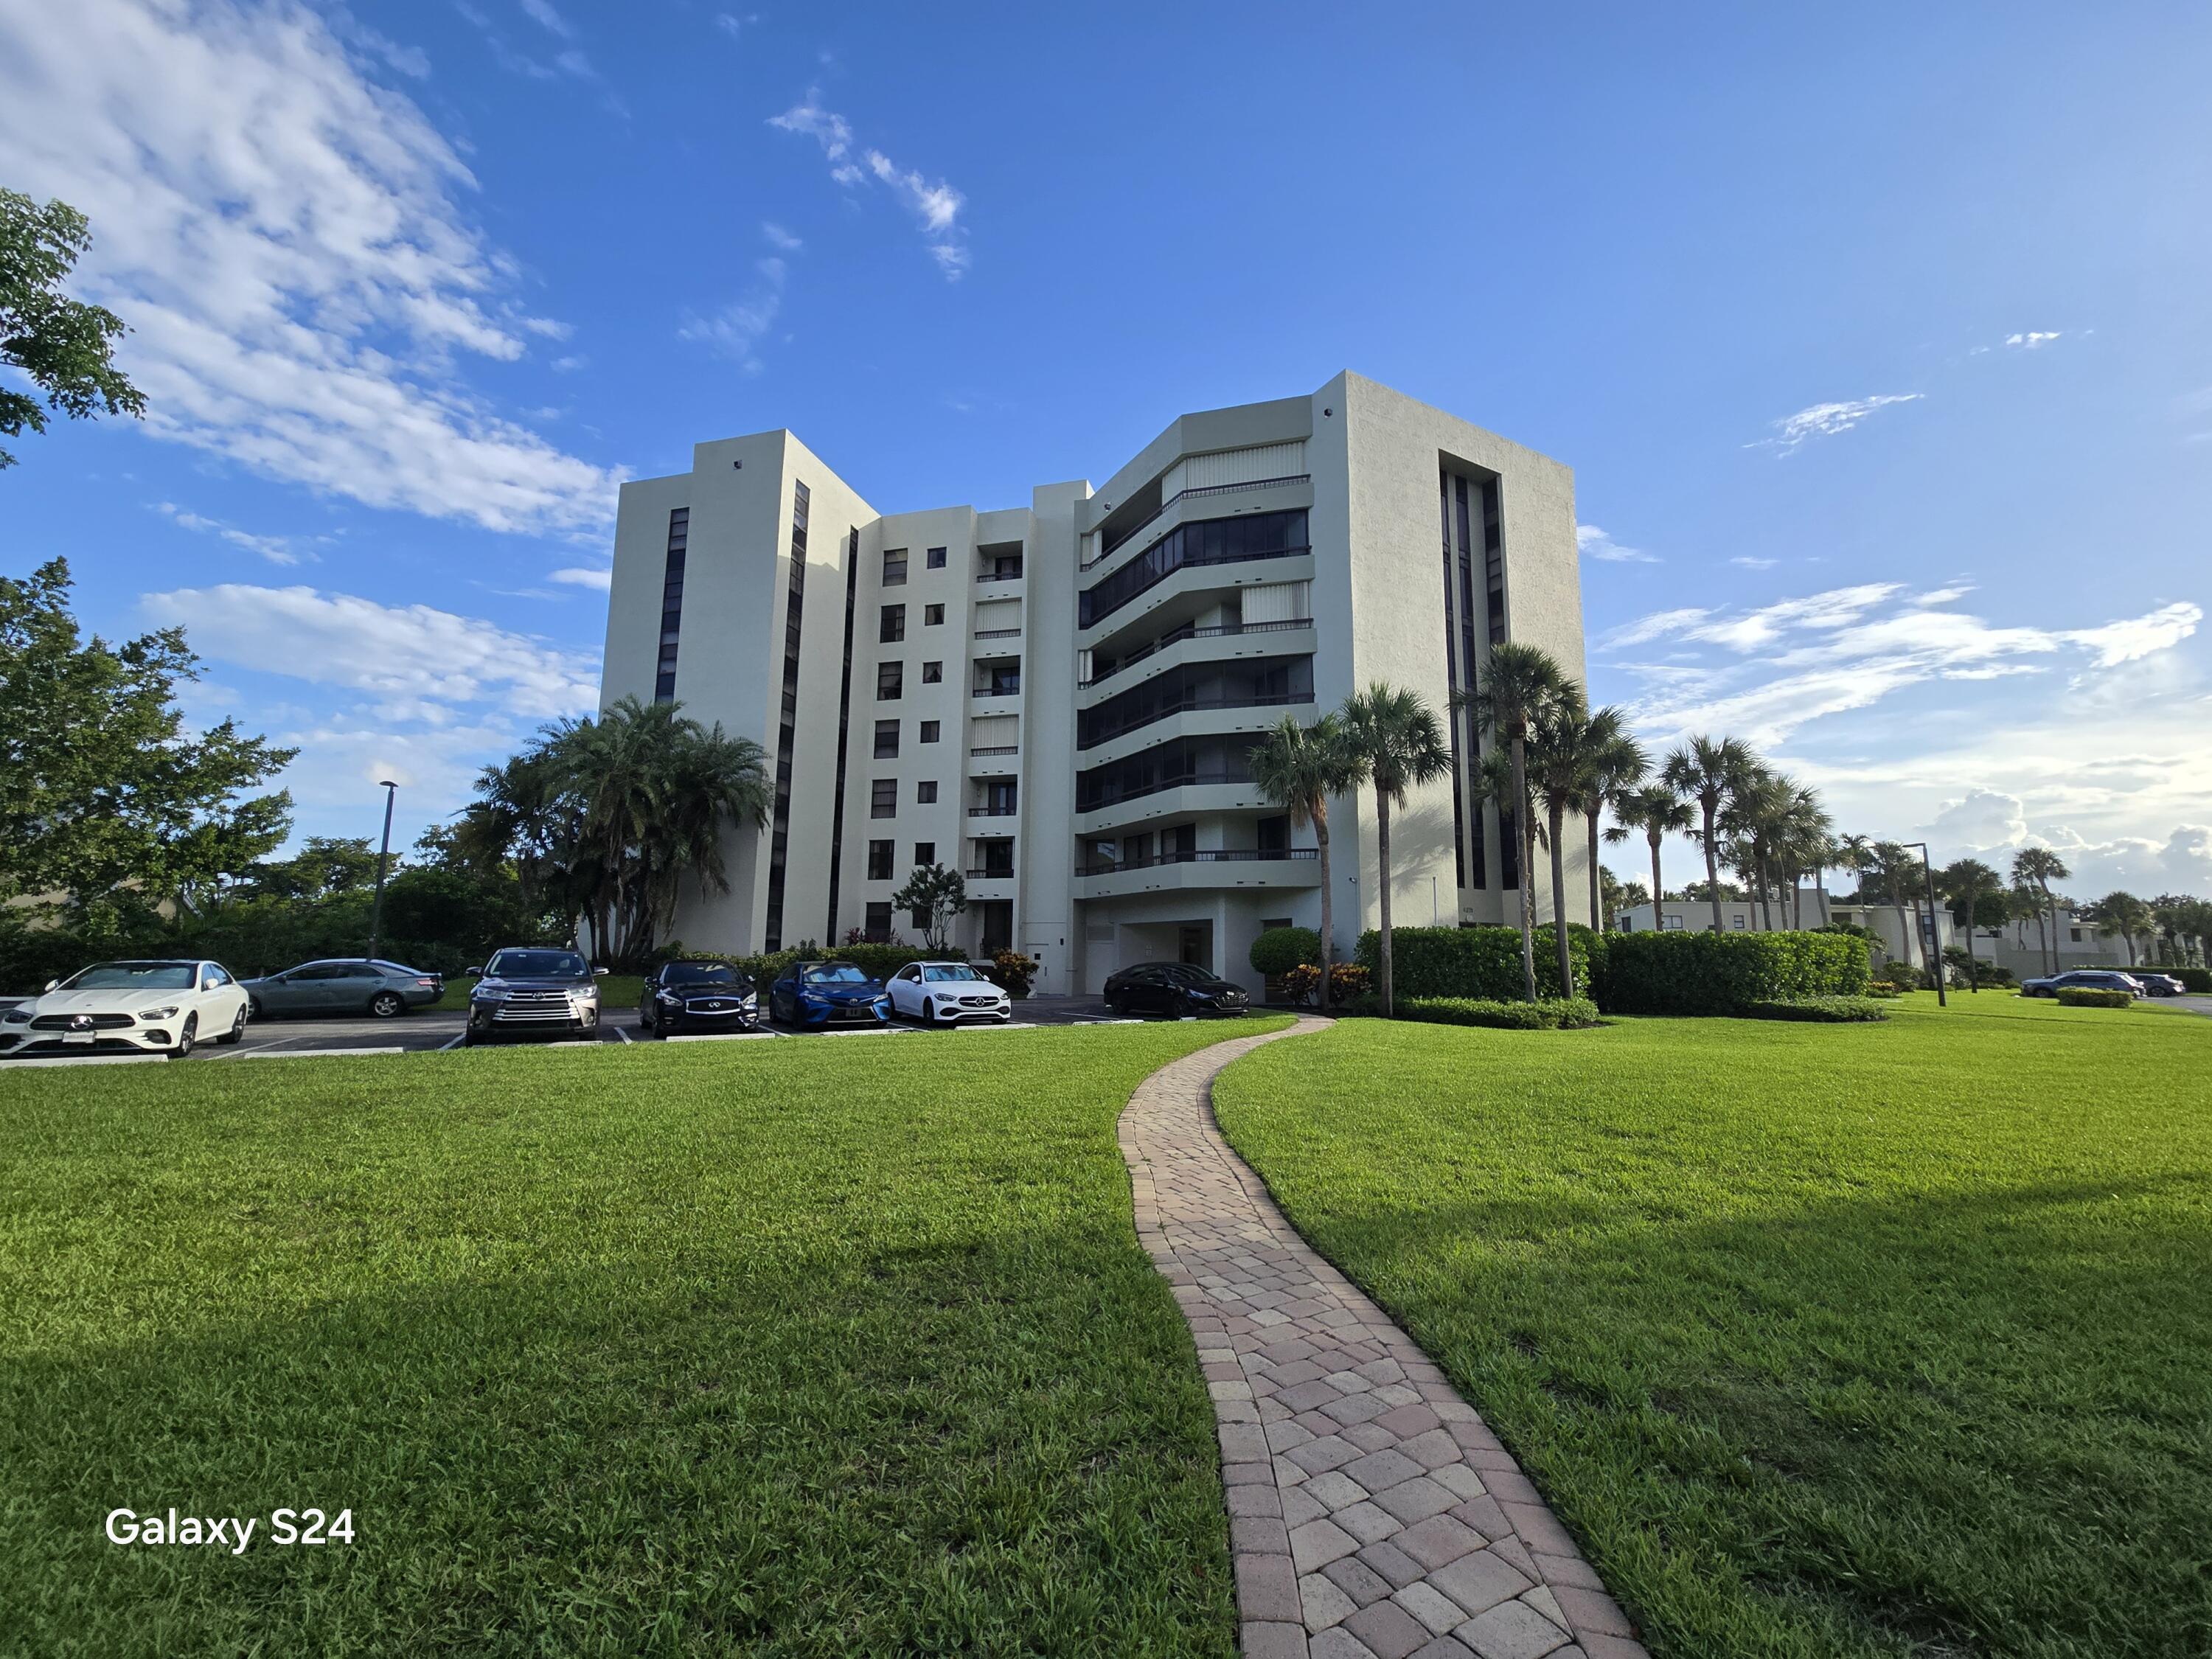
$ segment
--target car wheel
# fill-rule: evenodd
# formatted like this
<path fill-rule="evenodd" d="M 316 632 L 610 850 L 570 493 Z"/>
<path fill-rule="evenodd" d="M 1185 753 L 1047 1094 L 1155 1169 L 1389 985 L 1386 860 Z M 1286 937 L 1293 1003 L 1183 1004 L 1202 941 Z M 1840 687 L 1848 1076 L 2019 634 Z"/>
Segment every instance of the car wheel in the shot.
<path fill-rule="evenodd" d="M 925 999 L 921 1007 L 921 1017 L 925 1025 L 934 1025 L 938 1020 L 933 999 Z"/>
<path fill-rule="evenodd" d="M 267 1017 L 264 1006 L 258 998 L 249 998 L 248 1007 L 252 1018 L 258 1019 Z"/>
<path fill-rule="evenodd" d="M 240 1042 L 245 1033 L 248 1021 L 249 1012 L 247 1006 L 240 1006 L 229 1032 L 215 1039 L 218 1043 L 224 1046 L 235 1046 Z"/>
<path fill-rule="evenodd" d="M 193 1051 L 197 1040 L 197 1013 L 188 1015 L 179 1035 L 177 1044 L 169 1051 L 171 1059 L 180 1060 L 188 1058 Z"/>
<path fill-rule="evenodd" d="M 396 992 L 387 990 L 378 993 L 372 998 L 368 1006 L 368 1012 L 372 1017 L 381 1019 L 396 1018 L 405 1011 L 404 1000 Z"/>

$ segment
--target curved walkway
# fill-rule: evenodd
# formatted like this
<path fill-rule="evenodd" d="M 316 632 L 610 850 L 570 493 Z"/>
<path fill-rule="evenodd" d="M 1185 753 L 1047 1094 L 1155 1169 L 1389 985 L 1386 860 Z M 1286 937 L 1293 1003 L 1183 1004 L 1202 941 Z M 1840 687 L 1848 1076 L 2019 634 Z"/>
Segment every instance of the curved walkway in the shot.
<path fill-rule="evenodd" d="M 1215 1405 L 1231 1524 L 1243 1652 L 1255 1659 L 1644 1659 L 1628 1620 L 1510 1454 L 1407 1335 L 1303 1241 L 1276 1209 L 1260 1179 L 1224 1143 L 1212 1114 L 1211 1082 L 1224 1066 L 1264 1042 L 1326 1029 L 1324 1021 L 1305 1018 L 1286 1031 L 1218 1043 L 1162 1068 L 1139 1087 L 1119 1121 L 1120 1142 L 1133 1177 L 1137 1231 L 1188 1318 Z"/>

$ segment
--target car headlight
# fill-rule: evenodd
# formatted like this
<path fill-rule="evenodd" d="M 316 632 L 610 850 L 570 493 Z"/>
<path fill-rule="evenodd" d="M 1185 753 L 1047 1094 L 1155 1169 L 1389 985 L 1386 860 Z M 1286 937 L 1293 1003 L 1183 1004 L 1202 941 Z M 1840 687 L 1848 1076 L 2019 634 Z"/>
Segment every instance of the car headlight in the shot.
<path fill-rule="evenodd" d="M 19 1006 L 10 1010 L 3 1016 L 0 1016 L 0 1023 L 13 1024 L 27 1024 L 33 1018 L 29 1007 Z"/>
<path fill-rule="evenodd" d="M 180 1011 L 176 1005 L 141 1011 L 138 1017 L 141 1021 L 149 1024 L 160 1023 L 174 1018 Z"/>
<path fill-rule="evenodd" d="M 507 1000 L 507 994 L 504 989 L 477 987 L 471 992 L 471 1002 L 495 1003 Z"/>

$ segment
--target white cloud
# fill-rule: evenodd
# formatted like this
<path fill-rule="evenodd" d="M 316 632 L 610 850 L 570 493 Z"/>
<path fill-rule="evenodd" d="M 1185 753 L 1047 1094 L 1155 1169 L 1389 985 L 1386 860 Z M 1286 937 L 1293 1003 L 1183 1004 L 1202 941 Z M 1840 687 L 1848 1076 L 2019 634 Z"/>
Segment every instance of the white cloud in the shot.
<path fill-rule="evenodd" d="M 588 710 L 597 704 L 599 667 L 596 659 L 493 624 L 422 605 L 386 606 L 358 596 L 325 592 L 305 586 L 280 588 L 228 584 L 145 595 L 140 608 L 163 625 L 183 625 L 192 648 L 209 658 L 312 683 L 401 700 L 416 719 L 427 706 L 514 700 L 538 717 Z"/>
<path fill-rule="evenodd" d="M 811 88 L 801 103 L 767 121 L 771 126 L 815 138 L 830 163 L 832 180 L 848 188 L 860 187 L 872 179 L 885 185 L 915 215 L 933 257 L 948 281 L 957 281 L 967 270 L 971 258 L 958 218 L 966 203 L 963 193 L 944 179 L 931 180 L 918 171 L 902 169 L 881 150 L 867 148 L 857 160 L 853 158 L 854 129 L 846 117 L 822 106 L 818 88 Z"/>
<path fill-rule="evenodd" d="M 569 355 L 554 360 L 549 366 L 554 372 L 564 374 L 574 372 L 587 366 L 590 359 L 581 355 Z"/>
<path fill-rule="evenodd" d="M 763 222 L 762 231 L 770 245 L 783 252 L 794 252 L 803 250 L 804 244 L 801 239 L 781 226 L 772 222 Z"/>
<path fill-rule="evenodd" d="M 1775 568 L 1780 561 L 1773 558 L 1747 556 L 1737 556 L 1730 559 L 1729 562 L 1735 566 L 1749 569 L 1765 569 Z"/>
<path fill-rule="evenodd" d="M 781 258 L 768 257 L 755 262 L 759 280 L 743 295 L 708 315 L 687 314 L 678 331 L 679 339 L 702 345 L 740 365 L 747 374 L 759 373 L 763 366 L 756 349 L 779 316 L 787 268 Z"/>
<path fill-rule="evenodd" d="M 254 533 L 182 508 L 169 501 L 154 503 L 155 509 L 185 529 L 214 535 L 254 553 L 276 565 L 289 566 L 318 558 L 313 551 L 301 548 L 294 538 Z"/>
<path fill-rule="evenodd" d="M 1978 853 L 2024 843 L 2028 833 L 2024 804 L 2017 795 L 1984 787 L 1972 787 L 1960 799 L 1944 801 L 1930 823 L 1922 827 L 1931 845 L 1963 848 L 1970 852 Z"/>
<path fill-rule="evenodd" d="M 1660 562 L 1658 556 L 1641 549 L 1622 545 L 1614 541 L 1607 532 L 1595 525 L 1579 524 L 1576 526 L 1578 550 L 1583 556 L 1607 562 Z"/>
<path fill-rule="evenodd" d="M 2063 331 L 2015 332 L 2007 337 L 2003 343 L 2008 348 L 2036 349 L 2063 337 Z"/>
<path fill-rule="evenodd" d="M 520 0 L 520 8 L 525 14 L 550 33 L 562 39 L 573 38 L 574 30 L 548 0 Z"/>
<path fill-rule="evenodd" d="M 328 24 L 302 6 L 77 1 L 0 15 L 0 141 L 15 187 L 67 199 L 90 216 L 94 242 L 82 268 L 83 287 L 132 325 L 118 356 L 149 398 L 150 430 L 319 491 L 503 530 L 585 530 L 608 520 L 619 475 L 568 454 L 494 410 L 459 377 L 457 355 L 517 360 L 526 348 L 493 302 L 514 285 L 513 264 L 483 240 L 457 204 L 475 180 L 411 100 L 366 78 Z"/>
<path fill-rule="evenodd" d="M 2194 634 L 2204 614 L 2194 603 L 2175 602 L 2141 617 L 2083 629 L 2003 628 L 1948 607 L 1969 591 L 1960 586 L 1913 594 L 1897 582 L 1859 584 L 1732 613 L 1690 607 L 1655 613 L 1611 631 L 1595 642 L 1601 655 L 1662 640 L 1725 653 L 1717 665 L 1694 668 L 1624 663 L 1648 688 L 1632 710 L 1641 730 L 1663 738 L 1700 731 L 1725 731 L 1759 744 L 1774 744 L 1823 716 L 1868 708 L 1897 690 L 1933 679 L 1984 680 L 2028 673 L 2086 655 L 2088 667 L 2110 670 L 2170 648 Z"/>
<path fill-rule="evenodd" d="M 759 21 L 758 15 L 750 13 L 742 17 L 728 12 L 716 13 L 714 21 L 717 27 L 734 40 L 739 38 L 744 27 Z"/>
<path fill-rule="evenodd" d="M 1852 429 L 1873 413 L 1885 407 L 1921 399 L 1925 394 L 1915 392 L 1902 394 L 1882 394 L 1863 399 L 1824 403 L 1810 406 L 1771 422 L 1778 435 L 1756 442 L 1746 447 L 1771 447 L 1786 455 L 1812 439 L 1833 435 Z"/>
<path fill-rule="evenodd" d="M 611 591 L 611 568 L 564 568 L 551 572 L 550 579 L 555 582 L 594 589 L 602 592 Z"/>

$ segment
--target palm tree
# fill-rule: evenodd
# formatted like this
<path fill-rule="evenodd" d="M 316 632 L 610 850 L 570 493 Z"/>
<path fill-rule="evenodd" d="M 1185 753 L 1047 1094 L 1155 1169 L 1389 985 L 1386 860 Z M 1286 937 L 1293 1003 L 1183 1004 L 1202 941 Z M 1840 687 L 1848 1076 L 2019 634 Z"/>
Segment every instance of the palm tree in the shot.
<path fill-rule="evenodd" d="M 1532 1002 L 1537 1000 L 1534 964 L 1532 840 L 1528 820 L 1527 741 L 1533 724 L 1552 707 L 1571 696 L 1569 678 L 1555 658 L 1538 647 L 1508 641 L 1492 645 L 1473 690 L 1454 694 L 1453 713 L 1473 708 L 1483 729 L 1507 742 L 1512 774 L 1512 799 L 1516 805 L 1514 832 L 1521 838 L 1519 920 L 1526 998 Z"/>
<path fill-rule="evenodd" d="M 1778 821 L 1775 849 L 1790 886 L 1792 928 L 1802 927 L 1802 878 L 1808 868 L 1815 875 L 1816 889 L 1825 897 L 1823 871 L 1832 845 L 1832 822 L 1811 787 L 1796 787 Z"/>
<path fill-rule="evenodd" d="M 2150 907 L 2134 894 L 2120 890 L 2108 894 L 2091 906 L 2091 916 L 2101 927 L 2119 931 L 2126 944 L 2130 968 L 2137 964 L 2136 936 L 2150 928 L 2154 919 Z"/>
<path fill-rule="evenodd" d="M 1320 1006 L 1325 1012 L 1329 1006 L 1334 941 L 1329 803 L 1332 797 L 1355 789 L 1366 780 L 1363 763 L 1348 744 L 1343 720 L 1331 713 L 1307 727 L 1286 714 L 1249 753 L 1252 778 L 1263 794 L 1288 812 L 1294 824 L 1311 824 L 1316 838 L 1321 874 Z"/>
<path fill-rule="evenodd" d="M 1612 803 L 1617 826 L 1604 832 L 1607 841 L 1626 842 L 1633 830 L 1641 830 L 1648 842 L 1651 867 L 1656 927 L 1662 927 L 1660 907 L 1663 902 L 1661 857 L 1662 839 L 1669 833 L 1687 833 L 1696 823 L 1695 809 L 1663 783 L 1645 783 Z"/>
<path fill-rule="evenodd" d="M 1557 702 L 1532 730 L 1528 752 L 1530 788 L 1545 810 L 1554 899 L 1553 918 L 1564 995 L 1575 995 L 1565 897 L 1564 841 L 1565 816 L 1573 811 L 1588 815 L 1591 857 L 1591 911 L 1600 927 L 1596 874 L 1597 822 L 1610 780 L 1643 769 L 1644 753 L 1626 734 L 1626 714 L 1616 707 L 1586 712 L 1577 694 Z"/>
<path fill-rule="evenodd" d="M 1718 819 L 1721 807 L 1758 763 L 1749 748 L 1736 739 L 1699 737 L 1692 738 L 1669 756 L 1662 772 L 1662 780 L 1680 795 L 1696 801 L 1702 813 L 1702 835 L 1712 915 L 1712 928 L 1717 933 L 1724 929 L 1719 892 Z"/>
<path fill-rule="evenodd" d="M 1640 787 L 1650 768 L 1646 752 L 1627 732 L 1626 711 L 1608 706 L 1591 714 L 1585 736 L 1588 756 L 1588 784 L 1582 806 L 1586 815 L 1588 868 L 1591 928 L 1603 933 L 1606 918 L 1601 901 L 1600 845 L 1601 817 L 1607 810 L 1613 810 Z M 1602 734 L 1598 728 L 1601 720 L 1608 723 Z"/>
<path fill-rule="evenodd" d="M 1939 887 L 1961 909 L 1968 956 L 1970 990 L 1978 992 L 1978 969 L 1974 950 L 1974 931 L 1977 911 L 1984 897 L 2003 891 L 2003 879 L 1993 867 L 1978 860 L 1969 858 L 1954 860 L 1939 874 Z"/>
<path fill-rule="evenodd" d="M 1919 908 L 1915 879 L 1922 867 L 1920 858 L 1898 842 L 1880 842 L 1874 844 L 1875 870 L 1895 912 L 1905 951 L 1904 960 L 1908 967 L 1912 966 L 1912 952 L 1918 929 L 1907 920 L 1908 893 L 1915 896 L 1911 899 L 1912 916 L 1916 922 Z M 1936 971 L 1924 942 L 1921 942 L 1922 967 L 1930 971 Z"/>
<path fill-rule="evenodd" d="M 1374 790 L 1376 803 L 1379 896 L 1380 996 L 1386 1018 L 1393 1012 L 1390 835 L 1390 809 L 1403 803 L 1409 789 L 1449 775 L 1452 764 L 1449 744 L 1435 714 L 1417 694 L 1376 681 L 1346 701 L 1340 714 L 1349 754 Z"/>
<path fill-rule="evenodd" d="M 2070 871 L 2056 853 L 2045 848 L 2025 848 L 2013 857 L 2010 872 L 2014 881 L 2029 886 L 2042 896 L 2042 912 L 2048 915 L 2050 921 L 2048 972 L 2057 972 L 2059 957 L 2056 901 L 2051 887 L 2051 881 L 2069 879 Z"/>
<path fill-rule="evenodd" d="M 1784 831 L 1787 816 L 1795 797 L 1795 787 L 1784 776 L 1754 760 L 1730 792 L 1720 815 L 1720 827 L 1738 842 L 1735 866 L 1759 908 L 1759 926 L 1763 931 L 1773 931 L 1769 858 L 1775 842 Z"/>

